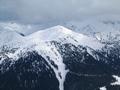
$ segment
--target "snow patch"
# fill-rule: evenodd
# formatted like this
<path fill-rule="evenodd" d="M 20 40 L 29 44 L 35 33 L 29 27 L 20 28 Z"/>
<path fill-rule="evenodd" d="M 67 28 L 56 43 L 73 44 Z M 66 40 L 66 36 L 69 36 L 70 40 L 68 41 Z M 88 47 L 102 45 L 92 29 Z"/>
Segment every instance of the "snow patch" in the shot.
<path fill-rule="evenodd" d="M 107 90 L 106 87 L 101 87 L 100 90 Z"/>
<path fill-rule="evenodd" d="M 115 75 L 113 75 L 113 78 L 117 79 L 116 80 L 116 82 L 110 84 L 113 85 L 120 85 L 120 77 Z"/>

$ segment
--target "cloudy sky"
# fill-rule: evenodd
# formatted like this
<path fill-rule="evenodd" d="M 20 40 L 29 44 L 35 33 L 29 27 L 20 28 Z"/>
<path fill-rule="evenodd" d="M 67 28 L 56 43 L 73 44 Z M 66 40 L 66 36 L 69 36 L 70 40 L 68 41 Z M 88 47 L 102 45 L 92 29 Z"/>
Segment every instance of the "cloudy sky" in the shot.
<path fill-rule="evenodd" d="M 43 23 L 54 22 L 58 22 L 74 20 L 82 20 L 91 17 L 99 15 L 108 14 L 120 14 L 120 0 L 0 0 L 0 20 L 3 21 L 15 21 L 27 23 Z"/>

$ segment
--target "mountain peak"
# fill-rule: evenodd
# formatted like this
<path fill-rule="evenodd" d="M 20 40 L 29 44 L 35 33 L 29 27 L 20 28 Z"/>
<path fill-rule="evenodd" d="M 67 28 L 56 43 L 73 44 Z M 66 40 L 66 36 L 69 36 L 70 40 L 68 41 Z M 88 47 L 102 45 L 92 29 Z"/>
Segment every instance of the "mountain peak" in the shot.
<path fill-rule="evenodd" d="M 48 39 L 52 38 L 51 39 L 59 38 L 59 36 L 65 37 L 64 36 L 73 34 L 74 32 L 60 25 L 58 25 L 47 29 L 38 31 L 28 36 L 29 37 L 38 37 L 43 39 L 43 38 Z"/>
<path fill-rule="evenodd" d="M 57 41 L 63 43 L 71 43 L 75 45 L 79 45 L 78 44 L 85 46 L 93 47 L 97 49 L 101 47 L 101 45 L 95 38 L 89 37 L 85 35 L 75 32 L 66 28 L 62 26 L 58 25 L 59 26 L 56 26 L 43 30 L 38 31 L 26 37 L 26 38 L 30 40 L 27 41 L 31 40 L 34 41 L 38 40 L 36 41 L 45 41 L 43 42 L 50 41 Z M 97 47 L 96 45 L 97 43 Z"/>
<path fill-rule="evenodd" d="M 74 31 L 68 29 L 68 28 L 65 27 L 60 25 L 59 25 L 52 27 L 48 29 L 45 30 L 49 30 L 51 32 L 56 32 L 66 34 L 70 34 Z"/>

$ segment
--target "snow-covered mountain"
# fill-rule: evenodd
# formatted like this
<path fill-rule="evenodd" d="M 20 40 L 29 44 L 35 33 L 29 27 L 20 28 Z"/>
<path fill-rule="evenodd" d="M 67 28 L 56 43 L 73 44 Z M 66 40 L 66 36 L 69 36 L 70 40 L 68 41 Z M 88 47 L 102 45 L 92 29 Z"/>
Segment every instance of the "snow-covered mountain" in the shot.
<path fill-rule="evenodd" d="M 120 50 L 119 48 L 120 44 L 118 43 L 113 44 L 115 45 L 110 46 L 102 43 L 94 37 L 88 36 L 84 34 L 78 33 L 59 25 L 43 30 L 41 30 L 26 36 L 23 36 L 14 30 L 13 29 L 11 30 L 7 28 L 1 29 L 0 30 L 0 43 L 1 41 L 0 48 L 0 90 L 55 90 L 98 90 L 102 88 L 100 87 L 105 87 L 109 89 L 110 90 L 115 90 L 116 88 L 120 88 L 118 84 L 118 87 L 114 87 L 110 84 L 116 82 L 113 76 L 114 75 L 118 76 L 120 75 L 119 68 L 120 70 L 119 64 L 120 60 L 119 62 L 120 56 L 119 58 Z"/>
<path fill-rule="evenodd" d="M 81 21 L 72 21 L 64 24 L 64 26 L 68 27 L 68 28 L 77 32 L 83 33 L 83 34 L 87 35 L 92 36 L 103 42 L 110 41 L 108 42 L 115 41 L 116 41 L 120 39 L 120 16 L 112 15 L 108 16 L 104 15 L 105 16 L 100 16 L 92 18 L 87 20 Z"/>
<path fill-rule="evenodd" d="M 2 29 L 0 35 L 1 33 L 1 65 L 4 64 L 6 59 L 13 59 L 9 61 L 12 62 L 12 63 L 22 57 L 26 57 L 27 56 L 27 52 L 30 52 L 35 51 L 45 59 L 47 59 L 46 60 L 48 64 L 53 70 L 59 82 L 59 89 L 62 90 L 64 89 L 64 83 L 66 75 L 68 71 L 66 68 L 65 64 L 63 63 L 63 59 L 61 55 L 57 49 L 55 45 L 56 44 L 51 44 L 52 41 L 59 42 L 61 44 L 65 44 L 69 43 L 74 45 L 77 46 L 79 45 L 92 48 L 98 49 L 102 47 L 102 43 L 101 45 L 96 39 L 80 34 L 74 32 L 62 26 L 56 26 L 54 27 L 53 27 L 43 31 L 39 31 L 32 34 L 28 36 L 24 37 L 14 31 L 6 29 L 3 30 Z M 57 67 L 57 68 L 51 63 L 52 61 Z M 2 70 L 4 71 L 4 69 L 2 66 L 1 69 Z M 14 52 L 10 52 L 14 49 L 15 49 Z M 97 44 L 98 44 L 98 46 L 94 46 Z M 48 58 L 49 56 L 50 60 Z M 9 48 L 6 48 L 7 47 Z M 4 51 L 6 52 L 3 52 Z"/>

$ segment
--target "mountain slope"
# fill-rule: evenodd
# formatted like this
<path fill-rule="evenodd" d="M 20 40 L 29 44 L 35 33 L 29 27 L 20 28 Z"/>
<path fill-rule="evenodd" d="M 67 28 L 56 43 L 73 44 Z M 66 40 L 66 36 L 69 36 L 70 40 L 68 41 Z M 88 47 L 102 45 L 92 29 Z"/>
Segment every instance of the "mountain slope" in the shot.
<path fill-rule="evenodd" d="M 11 48 L 16 46 L 17 48 L 21 42 L 21 41 L 24 37 L 17 33 L 17 32 L 5 29 L 2 29 L 1 27 L 0 32 L 0 47 L 5 46 L 11 47 Z"/>
<path fill-rule="evenodd" d="M 114 87 L 110 84 L 115 82 L 113 75 L 119 76 L 120 75 L 119 52 L 120 52 L 118 43 L 113 46 L 110 47 L 100 43 L 99 41 L 92 37 L 77 33 L 66 28 L 62 26 L 54 26 L 56 27 L 48 28 L 48 29 L 36 32 L 28 36 L 20 36 L 14 32 L 14 35 L 12 32 L 13 38 L 9 37 L 12 41 L 7 42 L 2 44 L 4 47 L 4 44 L 8 46 L 11 46 L 11 48 L 5 48 L 5 50 L 1 48 L 0 57 L 0 89 L 3 90 L 57 90 L 98 90 L 102 87 L 110 88 L 110 90 L 116 90 L 111 88 L 120 88 L 118 85 L 118 87 Z M 4 33 L 7 37 L 8 32 Z M 9 40 L 6 38 L 4 38 L 4 40 Z"/>
<path fill-rule="evenodd" d="M 66 66 L 63 61 L 63 59 L 61 55 L 58 50 L 54 44 L 51 44 L 52 41 L 60 42 L 61 44 L 70 43 L 76 46 L 81 45 L 87 47 L 87 46 L 93 48 L 94 46 L 94 49 L 98 49 L 102 47 L 102 43 L 101 45 L 96 39 L 88 37 L 84 35 L 76 33 L 68 29 L 61 26 L 56 26 L 49 29 L 43 31 L 39 31 L 28 36 L 24 37 L 21 36 L 13 31 L 7 30 L 7 32 L 3 31 L 1 31 L 1 35 L 2 34 L 7 36 L 4 36 L 3 40 L 5 40 L 8 46 L 12 46 L 13 49 L 16 48 L 16 45 L 19 45 L 15 51 L 13 52 L 6 52 L 8 53 L 2 52 L 4 53 L 6 57 L 2 58 L 1 61 L 1 65 L 4 64 L 4 60 L 8 59 L 12 59 L 12 63 L 17 61 L 18 60 L 22 57 L 26 57 L 27 56 L 27 52 L 31 52 L 35 51 L 45 59 L 50 67 L 52 68 L 59 82 L 59 89 L 62 90 L 64 89 L 64 84 L 66 76 L 66 75 L 68 71 L 66 68 Z M 98 47 L 95 47 L 96 44 L 98 44 Z M 4 70 L 3 66 L 1 69 L 2 70 Z M 2 42 L 3 45 L 6 43 Z M 12 39 L 11 36 L 14 36 Z M 56 67 L 57 65 L 57 69 Z M 12 40 L 9 40 L 10 39 Z M 20 44 L 19 43 L 20 41 Z M 15 44 L 15 47 L 14 45 Z"/>

